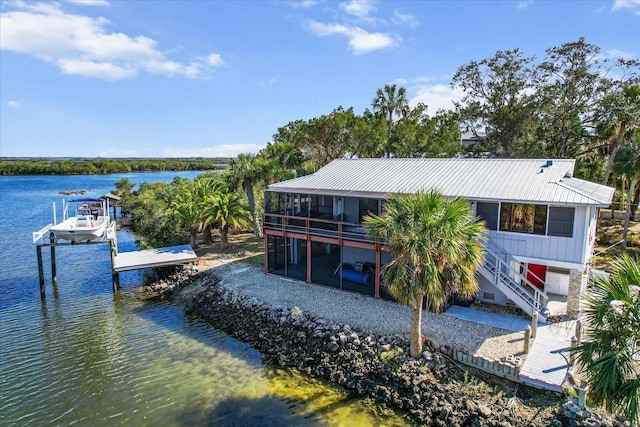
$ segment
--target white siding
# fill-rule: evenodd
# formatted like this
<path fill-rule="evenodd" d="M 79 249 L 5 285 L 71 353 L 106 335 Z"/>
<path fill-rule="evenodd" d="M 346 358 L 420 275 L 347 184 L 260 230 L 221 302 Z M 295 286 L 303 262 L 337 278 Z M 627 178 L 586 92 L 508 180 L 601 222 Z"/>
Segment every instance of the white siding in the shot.
<path fill-rule="evenodd" d="M 563 265 L 557 263 L 584 264 L 585 253 L 589 250 L 586 243 L 588 238 L 588 228 L 590 209 L 586 207 L 576 207 L 574 217 L 574 230 L 572 238 L 497 231 L 490 231 L 488 236 L 500 246 L 517 258 L 535 260 L 541 264 L 548 265 Z"/>

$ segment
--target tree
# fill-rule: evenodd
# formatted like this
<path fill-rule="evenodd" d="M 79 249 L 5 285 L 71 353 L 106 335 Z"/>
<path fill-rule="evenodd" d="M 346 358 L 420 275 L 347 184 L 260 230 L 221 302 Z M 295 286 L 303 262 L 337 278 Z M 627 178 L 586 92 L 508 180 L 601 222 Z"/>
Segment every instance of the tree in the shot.
<path fill-rule="evenodd" d="M 440 310 L 448 297 L 455 293 L 465 298 L 475 295 L 478 290 L 474 272 L 482 261 L 483 253 L 482 237 L 485 229 L 483 225 L 472 217 L 468 202 L 461 199 L 447 200 L 438 193 L 432 192 L 413 195 L 395 194 L 386 203 L 381 216 L 372 215 L 365 217 L 364 224 L 372 238 L 379 239 L 389 248 L 394 259 L 383 267 L 383 280 L 390 293 L 401 302 L 411 307 L 410 353 L 414 357 L 421 355 L 423 344 L 421 330 L 423 301 L 426 297 L 426 309 Z"/>
<path fill-rule="evenodd" d="M 203 212 L 203 216 L 205 219 L 205 224 L 217 224 L 220 232 L 220 248 L 225 250 L 228 246 L 228 233 L 230 228 L 247 226 L 252 223 L 252 217 L 249 209 L 242 201 L 237 193 L 221 192 L 207 198 L 206 203 L 206 207 Z"/>
<path fill-rule="evenodd" d="M 628 193 L 626 199 L 626 206 L 625 219 L 623 231 L 623 241 L 622 245 L 623 249 L 627 248 L 628 233 L 632 211 L 631 206 L 636 190 L 640 181 L 640 135 L 638 135 L 633 143 L 631 142 L 622 147 L 618 153 L 614 167 L 616 174 L 622 176 L 628 181 L 629 187 Z"/>
<path fill-rule="evenodd" d="M 640 423 L 640 273 L 639 259 L 626 255 L 615 261 L 608 277 L 597 277 L 592 280 L 589 291 L 585 296 L 585 341 L 575 348 L 574 353 L 589 386 L 589 397 L 597 403 L 605 403 L 608 409 L 620 411 L 635 427 Z"/>
<path fill-rule="evenodd" d="M 262 181 L 259 165 L 259 160 L 255 154 L 239 154 L 237 158 L 231 161 L 227 177 L 230 185 L 234 188 L 241 188 L 246 192 L 249 207 L 253 221 L 253 229 L 255 237 L 262 237 L 261 227 L 256 209 L 254 189 L 254 185 Z"/>
<path fill-rule="evenodd" d="M 502 157 L 532 157 L 541 151 L 535 133 L 538 124 L 535 113 L 534 82 L 535 70 L 534 57 L 524 57 L 519 49 L 497 51 L 494 57 L 477 61 L 472 61 L 458 68 L 452 79 L 452 87 L 462 89 L 466 94 L 455 106 L 461 120 L 469 130 L 476 132 L 480 129 L 486 130 L 486 138 L 484 143 L 491 152 Z"/>
<path fill-rule="evenodd" d="M 610 154 L 602 183 L 607 186 L 609 179 L 611 170 L 615 159 L 620 148 L 625 140 L 632 140 L 634 135 L 640 134 L 640 85 L 623 85 L 621 90 L 609 93 L 602 101 L 598 113 L 599 127 L 603 133 L 611 135 Z"/>
<path fill-rule="evenodd" d="M 593 139 L 596 107 L 610 86 L 610 81 L 604 78 L 600 58 L 600 48 L 587 42 L 581 37 L 575 42 L 566 43 L 546 50 L 547 55 L 545 59 L 538 67 L 538 91 L 540 126 L 539 135 L 545 141 L 547 154 L 558 158 L 576 157 L 588 150 L 587 144 Z"/>
<path fill-rule="evenodd" d="M 188 228 L 190 239 L 190 245 L 194 248 L 198 248 L 197 239 L 197 234 L 202 217 L 201 210 L 201 201 L 198 197 L 196 185 L 193 181 L 188 181 L 183 184 L 173 201 L 172 201 L 168 212 L 176 217 L 184 227 Z"/>
<path fill-rule="evenodd" d="M 372 102 L 373 111 L 387 118 L 387 145 L 385 148 L 385 155 L 389 157 L 391 149 L 390 145 L 392 132 L 394 115 L 401 117 L 407 116 L 409 110 L 409 106 L 406 97 L 406 89 L 403 87 L 397 88 L 395 84 L 387 84 L 382 88 L 377 89 L 376 94 Z"/>

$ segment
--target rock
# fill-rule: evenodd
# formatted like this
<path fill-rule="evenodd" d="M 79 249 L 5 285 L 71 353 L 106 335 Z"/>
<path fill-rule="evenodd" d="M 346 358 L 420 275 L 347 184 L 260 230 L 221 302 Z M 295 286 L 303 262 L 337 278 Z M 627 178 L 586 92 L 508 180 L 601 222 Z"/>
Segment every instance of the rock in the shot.
<path fill-rule="evenodd" d="M 334 353 L 338 351 L 339 350 L 339 346 L 337 342 L 335 341 L 331 341 L 327 343 L 326 346 L 327 351 Z"/>
<path fill-rule="evenodd" d="M 490 417 L 492 414 L 492 410 L 483 404 L 481 403 L 477 405 L 477 406 L 479 414 L 483 417 L 486 418 Z"/>
<path fill-rule="evenodd" d="M 294 306 L 291 310 L 290 315 L 291 319 L 295 321 L 299 321 L 302 319 L 303 315 L 303 311 L 299 308 L 296 306 Z"/>
<path fill-rule="evenodd" d="M 427 350 L 426 350 L 422 353 L 422 357 L 427 361 L 432 361 L 433 359 L 433 353 Z"/>

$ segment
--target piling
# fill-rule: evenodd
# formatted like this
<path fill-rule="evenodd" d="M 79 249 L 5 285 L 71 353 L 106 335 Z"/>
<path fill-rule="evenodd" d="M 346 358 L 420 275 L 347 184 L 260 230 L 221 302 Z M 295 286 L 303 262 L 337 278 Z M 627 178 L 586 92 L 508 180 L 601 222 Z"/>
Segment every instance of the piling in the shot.
<path fill-rule="evenodd" d="M 41 298 L 44 299 L 46 296 L 45 292 L 44 279 L 44 269 L 43 264 L 42 249 L 40 245 L 36 246 L 37 256 L 38 269 L 39 275 L 39 282 Z"/>
<path fill-rule="evenodd" d="M 539 312 L 535 311 L 532 316 L 531 338 L 535 338 L 536 336 L 538 320 L 538 313 Z"/>
<path fill-rule="evenodd" d="M 531 330 L 531 326 L 527 325 L 524 332 L 524 340 L 523 351 L 526 355 L 529 351 L 530 344 Z"/>
<path fill-rule="evenodd" d="M 52 282 L 55 287 L 57 284 L 57 267 L 56 262 L 55 241 L 55 237 L 53 233 L 54 232 L 50 232 L 50 240 L 51 244 L 50 249 L 51 262 L 51 266 Z"/>

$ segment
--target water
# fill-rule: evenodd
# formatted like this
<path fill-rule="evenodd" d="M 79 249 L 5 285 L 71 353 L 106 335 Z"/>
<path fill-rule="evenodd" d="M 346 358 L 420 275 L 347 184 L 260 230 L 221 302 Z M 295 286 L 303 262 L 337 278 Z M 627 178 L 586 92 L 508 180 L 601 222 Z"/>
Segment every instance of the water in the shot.
<path fill-rule="evenodd" d="M 302 375 L 295 370 L 279 369 L 265 365 L 260 354 L 249 346 L 196 320 L 184 317 L 181 309 L 168 303 L 144 300 L 137 288 L 142 282 L 142 272 L 121 273 L 122 292 L 113 295 L 108 245 L 57 247 L 58 285 L 53 287 L 50 278 L 48 249 L 43 248 L 47 298 L 40 298 L 35 247 L 31 243 L 31 233 L 52 221 L 52 202 L 56 202 L 60 220 L 61 190 L 88 190 L 86 196 L 98 196 L 114 189 L 113 184 L 124 177 L 133 182 L 171 181 L 175 175 L 193 179 L 197 172 L 163 172 L 159 173 L 89 176 L 48 176 L 0 177 L 0 348 L 0 426 L 76 425 L 105 426 L 127 425 L 144 426 L 193 426 L 204 425 L 299 426 L 408 425 L 406 419 L 367 400 L 354 397 L 342 389 Z M 133 250 L 135 237 L 122 229 L 118 234 L 119 251 Z"/>

